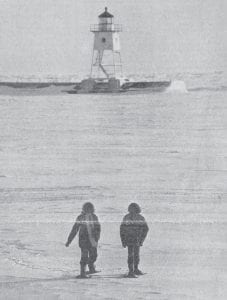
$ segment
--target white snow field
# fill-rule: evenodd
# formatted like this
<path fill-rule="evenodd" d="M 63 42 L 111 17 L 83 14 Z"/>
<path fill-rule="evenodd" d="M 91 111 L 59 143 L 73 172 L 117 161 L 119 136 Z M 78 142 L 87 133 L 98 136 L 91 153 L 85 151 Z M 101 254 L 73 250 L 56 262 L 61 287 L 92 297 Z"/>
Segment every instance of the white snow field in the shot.
<path fill-rule="evenodd" d="M 226 221 L 227 143 L 227 114 L 226 89 L 195 88 L 187 93 L 92 95 L 65 95 L 17 96 L 12 94 L 0 96 L 0 265 L 0 299 L 30 299 L 88 300 L 95 299 L 139 299 L 170 300 L 201 299 L 208 300 L 227 299 L 226 289 L 227 231 Z M 63 246 L 84 201 L 93 202 L 102 225 L 102 230 L 97 268 L 102 271 L 88 280 L 75 279 L 79 272 L 80 251 L 76 237 L 69 249 Z M 136 279 L 122 278 L 127 271 L 127 250 L 122 248 L 119 235 L 119 226 L 130 202 L 138 202 L 142 208 L 142 212 L 149 224 L 150 230 L 141 252 L 141 269 L 147 274 Z"/>

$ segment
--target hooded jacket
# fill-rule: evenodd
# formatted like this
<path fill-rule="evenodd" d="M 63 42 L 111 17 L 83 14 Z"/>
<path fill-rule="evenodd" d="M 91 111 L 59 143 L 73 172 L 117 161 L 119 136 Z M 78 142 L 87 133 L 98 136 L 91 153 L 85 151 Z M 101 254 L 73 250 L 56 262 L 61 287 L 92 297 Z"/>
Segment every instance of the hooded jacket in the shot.
<path fill-rule="evenodd" d="M 149 229 L 144 217 L 142 215 L 138 214 L 133 214 L 129 213 L 124 217 L 120 227 L 120 235 L 123 247 L 124 246 L 131 246 L 133 245 L 138 246 L 142 246 L 143 243 L 147 235 Z"/>
<path fill-rule="evenodd" d="M 97 247 L 99 238 L 100 238 L 101 227 L 98 218 L 95 214 L 91 213 L 86 213 L 82 212 L 77 218 L 75 223 L 69 235 L 68 239 L 68 243 L 70 244 L 76 235 L 79 230 L 79 247 L 82 248 L 86 248 Z"/>

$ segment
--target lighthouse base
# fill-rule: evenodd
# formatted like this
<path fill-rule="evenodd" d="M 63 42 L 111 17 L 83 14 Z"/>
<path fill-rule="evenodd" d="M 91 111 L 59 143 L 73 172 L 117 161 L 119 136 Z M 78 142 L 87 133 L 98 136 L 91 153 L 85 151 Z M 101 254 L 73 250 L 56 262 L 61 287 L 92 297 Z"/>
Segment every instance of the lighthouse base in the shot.
<path fill-rule="evenodd" d="M 171 83 L 171 81 L 151 81 L 153 82 L 139 81 L 134 82 L 127 80 L 123 79 L 111 78 L 107 80 L 89 78 L 89 79 L 82 80 L 81 82 L 77 83 L 73 90 L 69 91 L 67 92 L 71 94 L 79 93 L 77 94 L 84 93 L 114 93 L 131 91 L 148 90 L 154 92 L 160 92 L 165 91 L 165 89 L 169 87 Z"/>
<path fill-rule="evenodd" d="M 111 78 L 108 80 L 99 80 L 91 78 L 83 80 L 81 82 L 76 84 L 73 91 L 69 91 L 69 93 L 104 93 L 119 92 L 121 89 L 121 83 L 119 79 Z"/>

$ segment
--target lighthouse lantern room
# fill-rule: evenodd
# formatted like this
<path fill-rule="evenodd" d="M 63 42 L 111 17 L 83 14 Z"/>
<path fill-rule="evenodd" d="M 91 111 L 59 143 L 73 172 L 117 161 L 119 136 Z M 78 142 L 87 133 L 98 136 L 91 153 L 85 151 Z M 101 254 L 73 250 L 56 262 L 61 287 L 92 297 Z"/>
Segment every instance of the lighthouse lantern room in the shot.
<path fill-rule="evenodd" d="M 90 30 L 94 33 L 94 42 L 92 60 L 90 77 L 96 79 L 106 79 L 117 78 L 122 77 L 122 64 L 120 50 L 120 41 L 119 34 L 122 30 L 122 26 L 118 24 L 114 24 L 114 16 L 108 12 L 107 6 L 104 12 L 99 15 L 99 23 L 91 26 Z"/>

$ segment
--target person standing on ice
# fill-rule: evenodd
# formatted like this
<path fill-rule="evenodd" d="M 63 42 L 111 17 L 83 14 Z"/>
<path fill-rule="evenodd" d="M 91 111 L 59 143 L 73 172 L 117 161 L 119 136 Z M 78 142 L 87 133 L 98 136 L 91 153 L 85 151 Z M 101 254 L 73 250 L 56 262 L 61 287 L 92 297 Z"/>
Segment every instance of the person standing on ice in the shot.
<path fill-rule="evenodd" d="M 92 274 L 97 272 L 95 268 L 94 264 L 97 258 L 97 251 L 98 241 L 100 237 L 101 227 L 98 218 L 94 213 L 95 209 L 92 203 L 88 202 L 83 205 L 82 209 L 82 213 L 78 216 L 74 225 L 70 233 L 67 241 L 65 246 L 68 247 L 76 235 L 79 230 L 79 246 L 81 249 L 81 258 L 80 263 L 81 269 L 80 274 L 77 278 L 90 278 L 86 274 L 86 267 L 88 264 L 89 270 L 88 274 Z"/>
<path fill-rule="evenodd" d="M 120 226 L 120 235 L 123 247 L 125 248 L 128 247 L 128 266 L 129 270 L 128 277 L 131 278 L 136 278 L 136 275 L 144 275 L 138 268 L 139 263 L 140 259 L 140 254 L 139 256 L 140 249 L 147 235 L 149 229 L 145 219 L 141 214 L 141 210 L 140 206 L 136 203 L 131 203 L 128 208 L 129 214 L 125 215 L 122 222 Z"/>

